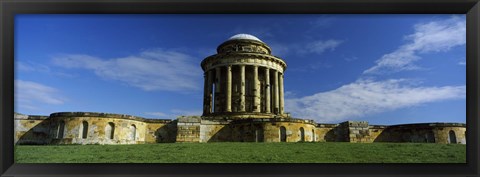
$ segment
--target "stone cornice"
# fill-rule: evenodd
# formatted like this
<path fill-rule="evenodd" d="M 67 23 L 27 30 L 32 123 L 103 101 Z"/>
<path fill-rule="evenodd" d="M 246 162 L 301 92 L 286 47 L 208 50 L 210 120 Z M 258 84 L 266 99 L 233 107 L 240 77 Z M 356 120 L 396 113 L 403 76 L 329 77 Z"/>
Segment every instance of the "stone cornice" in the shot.
<path fill-rule="evenodd" d="M 434 127 L 466 127 L 466 124 L 462 123 L 452 123 L 440 122 L 437 122 L 433 123 L 425 123 L 409 124 L 405 124 L 391 125 L 386 127 L 393 128 L 417 128 Z"/>
<path fill-rule="evenodd" d="M 149 119 L 141 117 L 128 115 L 122 114 L 102 113 L 94 112 L 58 112 L 56 113 L 52 113 L 49 118 L 55 118 L 80 117 L 88 117 L 107 118 L 114 118 L 121 119 L 134 120 L 143 122 L 154 123 L 167 123 L 173 121 L 169 119 Z"/>
<path fill-rule="evenodd" d="M 259 59 L 263 59 L 274 62 L 278 64 L 283 67 L 283 72 L 287 69 L 287 64 L 281 59 L 275 56 L 271 55 L 254 53 L 230 53 L 228 54 L 218 54 L 212 55 L 206 58 L 201 62 L 201 66 L 204 71 L 207 69 L 206 66 L 209 63 L 213 63 L 219 61 L 217 60 L 222 60 L 228 58 L 234 58 L 238 57 L 238 59 L 234 59 L 239 61 L 243 60 L 247 57 L 249 57 Z M 240 65 L 240 63 L 241 62 L 235 62 L 230 64 L 234 65 Z M 250 63 L 241 63 L 242 64 L 248 65 Z M 222 64 L 225 65 L 229 65 L 227 64 Z M 251 63 L 254 64 L 256 63 Z"/>
<path fill-rule="evenodd" d="M 243 39 L 236 39 L 234 40 L 229 40 L 224 42 L 217 47 L 217 53 L 221 53 L 221 49 L 226 46 L 232 44 L 239 44 L 239 45 L 243 44 L 247 44 L 260 46 L 266 48 L 268 50 L 268 54 L 271 54 L 271 48 L 269 46 L 262 42 L 253 40 Z"/>

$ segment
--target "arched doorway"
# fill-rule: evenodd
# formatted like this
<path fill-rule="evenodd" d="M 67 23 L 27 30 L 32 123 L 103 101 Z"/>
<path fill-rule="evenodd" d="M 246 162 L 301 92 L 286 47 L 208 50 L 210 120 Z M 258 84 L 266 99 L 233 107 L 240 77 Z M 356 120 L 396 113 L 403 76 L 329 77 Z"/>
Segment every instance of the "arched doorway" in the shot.
<path fill-rule="evenodd" d="M 287 138 L 286 133 L 286 128 L 283 126 L 281 126 L 279 131 L 281 132 L 279 132 L 280 136 L 279 139 L 280 137 L 280 142 L 286 142 Z"/>
<path fill-rule="evenodd" d="M 79 137 L 83 139 L 86 139 L 88 134 L 88 123 L 89 122 L 83 121 L 80 127 L 79 133 Z"/>
<path fill-rule="evenodd" d="M 106 138 L 110 139 L 114 139 L 115 126 L 114 123 L 110 122 L 106 125 L 105 132 L 105 134 Z"/>
<path fill-rule="evenodd" d="M 259 127 L 261 128 L 256 129 L 255 134 L 256 138 L 256 142 L 262 142 L 264 141 L 264 137 L 263 128 Z"/>
<path fill-rule="evenodd" d="M 433 132 L 433 130 L 432 132 L 431 130 L 427 132 L 426 137 L 426 142 L 429 143 L 435 143 L 435 136 Z"/>
<path fill-rule="evenodd" d="M 310 141 L 315 142 L 315 132 L 313 128 L 312 131 L 312 137 L 311 135 L 312 139 L 312 140 Z"/>
<path fill-rule="evenodd" d="M 64 135 L 65 126 L 65 122 L 64 121 L 60 121 L 60 122 L 57 129 L 57 134 L 56 138 L 59 139 L 63 139 Z"/>
<path fill-rule="evenodd" d="M 130 138 L 132 139 L 130 140 L 136 141 L 136 127 L 133 123 L 130 127 L 131 134 Z"/>
<path fill-rule="evenodd" d="M 302 126 L 299 131 L 300 131 L 299 136 L 300 134 L 300 140 L 301 142 L 305 141 L 305 134 L 304 129 Z"/>
<path fill-rule="evenodd" d="M 456 136 L 454 131 L 452 130 L 450 130 L 449 133 L 449 143 L 454 144 L 458 143 L 457 142 Z"/>

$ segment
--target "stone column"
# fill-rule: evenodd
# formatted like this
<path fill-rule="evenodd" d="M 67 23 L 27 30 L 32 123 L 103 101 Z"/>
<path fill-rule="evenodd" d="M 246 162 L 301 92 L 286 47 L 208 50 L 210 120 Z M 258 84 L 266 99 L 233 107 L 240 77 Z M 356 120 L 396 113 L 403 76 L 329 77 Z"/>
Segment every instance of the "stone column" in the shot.
<path fill-rule="evenodd" d="M 253 112 L 260 112 L 260 86 L 258 76 L 258 66 L 254 65 L 253 68 L 253 85 L 254 99 Z"/>
<path fill-rule="evenodd" d="M 207 77 L 208 77 L 207 75 L 208 71 L 204 72 L 204 93 L 203 108 L 203 113 L 204 115 L 207 114 L 207 108 L 208 110 L 207 106 L 208 98 L 207 100 L 208 90 L 208 83 L 207 79 L 208 81 Z"/>
<path fill-rule="evenodd" d="M 271 98 L 270 89 L 271 86 L 270 85 L 269 68 L 265 68 L 265 81 L 266 85 L 265 92 L 265 103 L 266 113 L 270 113 L 271 111 L 270 107 L 271 103 L 270 98 Z"/>
<path fill-rule="evenodd" d="M 274 71 L 273 76 L 274 81 L 273 85 L 274 85 L 273 95 L 274 99 L 274 104 L 273 109 L 275 114 L 278 114 L 279 112 L 279 89 L 278 84 L 279 86 L 278 81 L 278 73 L 275 69 Z"/>
<path fill-rule="evenodd" d="M 208 114 L 211 113 L 211 89 L 212 85 L 211 80 L 211 71 L 209 70 L 204 73 L 204 108 L 203 112 L 204 114 Z"/>
<path fill-rule="evenodd" d="M 221 103 L 220 95 L 221 91 L 220 92 L 221 86 L 220 82 L 221 78 L 221 69 L 220 67 L 216 67 L 215 76 L 215 99 L 214 112 L 218 113 L 219 112 L 221 111 L 220 107 Z"/>
<path fill-rule="evenodd" d="M 245 112 L 245 65 L 241 65 L 239 66 L 240 68 L 240 112 Z"/>
<path fill-rule="evenodd" d="M 279 113 L 282 114 L 283 114 L 284 110 L 284 90 L 283 77 L 283 73 L 279 73 L 279 90 L 280 88 L 279 93 Z"/>
<path fill-rule="evenodd" d="M 212 91 L 213 81 L 213 70 L 209 70 L 207 74 L 207 83 L 208 81 L 207 94 L 208 94 L 207 97 L 208 105 L 207 103 L 208 108 L 207 113 L 212 113 L 212 108 L 213 104 L 212 106 L 213 101 L 212 99 L 213 95 Z"/>
<path fill-rule="evenodd" d="M 226 107 L 225 111 L 227 112 L 231 112 L 232 88 L 232 67 L 233 66 L 229 65 L 227 67 L 227 73 L 226 90 Z"/>

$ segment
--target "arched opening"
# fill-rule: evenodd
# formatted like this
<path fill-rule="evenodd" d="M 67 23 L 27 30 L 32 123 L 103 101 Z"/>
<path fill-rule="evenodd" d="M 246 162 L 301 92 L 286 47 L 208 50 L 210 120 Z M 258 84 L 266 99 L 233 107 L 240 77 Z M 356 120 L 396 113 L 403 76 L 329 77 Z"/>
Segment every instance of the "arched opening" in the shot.
<path fill-rule="evenodd" d="M 281 126 L 279 132 L 280 143 L 281 142 L 285 142 L 287 141 L 286 128 L 283 126 Z"/>
<path fill-rule="evenodd" d="M 110 139 L 114 139 L 115 126 L 114 123 L 110 122 L 106 125 L 105 132 L 105 134 L 106 138 Z"/>
<path fill-rule="evenodd" d="M 64 121 L 60 121 L 59 125 L 58 123 L 57 131 L 56 136 L 57 134 L 56 138 L 59 139 L 63 139 L 64 135 L 65 126 L 65 122 Z"/>
<path fill-rule="evenodd" d="M 85 121 L 84 120 L 80 126 L 79 133 L 79 137 L 85 139 L 87 138 L 88 132 L 88 122 Z"/>
<path fill-rule="evenodd" d="M 240 142 L 244 142 L 245 136 L 245 129 L 244 131 L 245 127 L 241 126 L 239 132 L 240 130 L 240 135 L 239 140 Z"/>
<path fill-rule="evenodd" d="M 432 132 L 431 130 L 427 132 L 426 137 L 426 142 L 429 143 L 435 143 L 435 136 L 433 132 L 433 130 Z"/>
<path fill-rule="evenodd" d="M 304 129 L 302 126 L 299 130 L 300 140 L 301 142 L 305 141 L 305 134 Z"/>
<path fill-rule="evenodd" d="M 312 137 L 311 141 L 313 142 L 317 141 L 315 139 L 315 133 L 314 129 L 312 129 L 312 133 L 311 137 Z"/>
<path fill-rule="evenodd" d="M 255 132 L 256 138 L 256 142 L 262 142 L 264 141 L 264 137 L 263 128 L 258 128 Z"/>
<path fill-rule="evenodd" d="M 457 142 L 456 136 L 454 131 L 452 130 L 450 130 L 449 133 L 449 143 L 454 144 L 458 143 Z"/>
<path fill-rule="evenodd" d="M 133 123 L 130 127 L 131 137 L 130 135 L 131 140 L 136 141 L 136 127 Z"/>

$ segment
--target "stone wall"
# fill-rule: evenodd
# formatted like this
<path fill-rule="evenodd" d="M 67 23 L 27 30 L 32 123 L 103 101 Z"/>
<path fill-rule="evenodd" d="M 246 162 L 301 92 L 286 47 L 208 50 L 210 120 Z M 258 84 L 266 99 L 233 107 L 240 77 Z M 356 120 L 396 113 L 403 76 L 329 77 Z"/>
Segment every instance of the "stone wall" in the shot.
<path fill-rule="evenodd" d="M 458 144 L 456 143 L 466 144 L 465 134 L 466 130 L 465 124 L 455 123 L 423 123 L 419 124 L 413 124 L 395 125 L 386 127 L 381 134 L 379 134 L 375 140 L 375 142 L 408 142 L 431 143 L 439 143 L 446 144 L 453 143 Z M 450 140 L 450 132 L 451 130 L 454 134 Z"/>
<path fill-rule="evenodd" d="M 341 124 L 318 124 L 315 129 L 316 134 L 316 142 L 348 142 L 348 130 L 344 128 Z"/>
<path fill-rule="evenodd" d="M 48 144 L 51 140 L 50 133 L 51 127 L 51 123 L 48 119 L 48 116 L 38 116 L 26 115 L 15 113 L 14 118 L 14 124 L 15 128 L 14 141 L 15 144 Z"/>
<path fill-rule="evenodd" d="M 138 117 L 126 115 L 98 113 L 84 112 L 66 112 L 62 113 L 55 113 L 48 116 L 29 116 L 16 114 L 15 119 L 15 143 L 20 144 L 135 144 L 165 142 L 175 142 L 174 137 L 176 125 L 172 129 L 169 120 L 146 119 Z M 163 136 L 166 138 L 161 138 Z"/>
<path fill-rule="evenodd" d="M 197 116 L 182 116 L 177 118 L 177 130 L 176 141 L 179 142 L 200 142 L 200 128 L 201 118 Z"/>
<path fill-rule="evenodd" d="M 156 120 L 146 120 L 147 126 L 145 139 L 145 143 L 172 143 L 176 141 L 177 129 L 177 122 L 176 120 L 172 121 Z"/>
<path fill-rule="evenodd" d="M 19 114 L 15 114 L 15 144 L 133 144 L 156 143 L 191 142 L 298 142 L 302 141 L 309 142 L 355 142 L 361 143 L 384 142 L 445 143 L 457 143 L 466 144 L 465 136 L 466 132 L 465 124 L 451 123 L 431 123 L 396 125 L 391 126 L 371 125 L 363 121 L 349 121 L 338 124 L 317 124 L 311 120 L 288 118 L 269 118 L 231 119 L 214 117 L 184 116 L 179 117 L 175 120 L 147 119 L 128 115 L 82 112 L 53 113 L 49 116 L 31 116 Z"/>
<path fill-rule="evenodd" d="M 245 119 L 231 120 L 205 119 L 201 121 L 200 130 L 200 142 L 223 142 L 227 141 L 234 142 L 280 142 L 282 137 L 282 128 L 284 128 L 283 134 L 285 142 L 313 141 L 315 133 L 315 124 L 310 120 L 282 118 L 271 118 L 269 119 Z"/>

